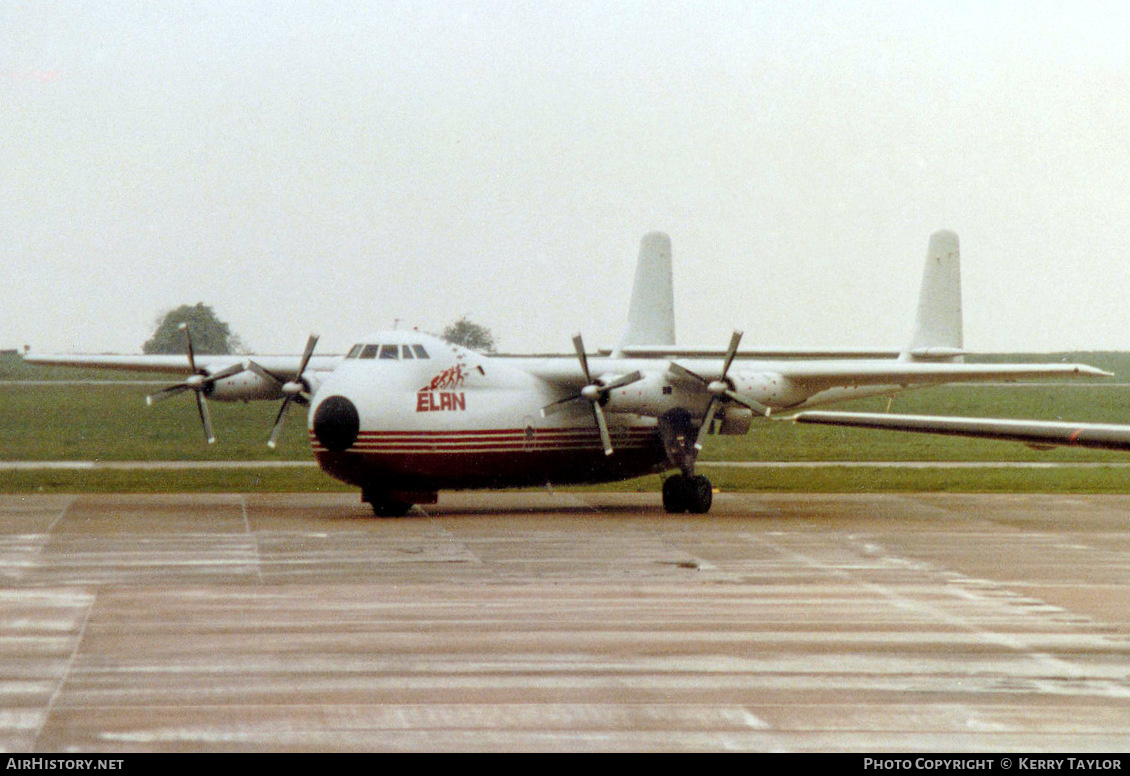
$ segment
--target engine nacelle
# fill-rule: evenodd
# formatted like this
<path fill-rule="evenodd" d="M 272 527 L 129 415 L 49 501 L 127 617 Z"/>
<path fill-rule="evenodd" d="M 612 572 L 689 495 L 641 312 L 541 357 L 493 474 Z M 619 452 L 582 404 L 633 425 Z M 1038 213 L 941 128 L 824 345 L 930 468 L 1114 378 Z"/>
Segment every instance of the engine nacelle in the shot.
<path fill-rule="evenodd" d="M 603 406 L 607 411 L 632 413 L 645 416 L 658 417 L 674 407 L 684 406 L 688 401 L 692 401 L 697 397 L 685 395 L 677 386 L 672 385 L 664 374 L 658 373 L 644 374 L 643 379 L 611 392 Z M 705 407 L 706 398 L 701 401 Z"/>
<path fill-rule="evenodd" d="M 809 396 L 809 391 L 779 373 L 743 371 L 733 370 L 730 376 L 735 389 L 739 393 L 767 406 L 775 408 L 788 408 L 804 402 Z"/>
<path fill-rule="evenodd" d="M 728 435 L 746 435 L 752 427 L 753 413 L 749 408 L 737 406 L 730 404 L 725 409 L 717 429 L 717 434 Z"/>
<path fill-rule="evenodd" d="M 250 371 L 245 371 L 228 378 L 218 381 L 205 390 L 205 395 L 212 400 L 227 402 L 241 401 L 248 402 L 254 400 L 274 400 L 284 398 L 278 383 L 270 381 Z"/>

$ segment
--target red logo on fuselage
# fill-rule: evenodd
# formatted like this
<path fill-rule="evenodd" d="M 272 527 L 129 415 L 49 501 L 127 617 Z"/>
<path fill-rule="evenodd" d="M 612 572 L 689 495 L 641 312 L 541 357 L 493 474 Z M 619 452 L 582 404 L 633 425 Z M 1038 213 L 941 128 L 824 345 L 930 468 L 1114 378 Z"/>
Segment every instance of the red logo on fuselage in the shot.
<path fill-rule="evenodd" d="M 460 411 L 466 409 L 464 393 L 445 389 L 462 387 L 464 380 L 462 365 L 458 364 L 435 376 L 428 385 L 421 389 L 417 395 L 416 412 L 451 411 Z"/>

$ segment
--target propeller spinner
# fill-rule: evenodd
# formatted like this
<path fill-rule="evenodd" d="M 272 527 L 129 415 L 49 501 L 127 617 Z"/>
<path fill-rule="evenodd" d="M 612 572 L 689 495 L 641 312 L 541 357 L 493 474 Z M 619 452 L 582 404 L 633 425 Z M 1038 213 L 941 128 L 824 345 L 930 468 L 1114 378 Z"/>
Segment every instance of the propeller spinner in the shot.
<path fill-rule="evenodd" d="M 638 370 L 607 383 L 592 378 L 582 337 L 578 332 L 573 338 L 573 343 L 585 378 L 586 384 L 578 394 L 548 405 L 541 410 L 541 415 L 545 417 L 562 409 L 568 404 L 581 400 L 588 401 L 592 408 L 595 422 L 600 433 L 603 449 L 606 456 L 612 455 L 613 451 L 611 437 L 602 405 L 612 391 L 644 379 Z"/>

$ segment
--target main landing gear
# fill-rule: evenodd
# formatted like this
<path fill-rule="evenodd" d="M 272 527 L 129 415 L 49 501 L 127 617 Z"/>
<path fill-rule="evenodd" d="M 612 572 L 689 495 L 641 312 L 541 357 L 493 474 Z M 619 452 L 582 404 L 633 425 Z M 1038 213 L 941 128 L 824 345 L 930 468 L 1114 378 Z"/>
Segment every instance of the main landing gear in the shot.
<path fill-rule="evenodd" d="M 696 444 L 698 428 L 689 412 L 681 408 L 674 408 L 659 418 L 658 427 L 669 463 L 680 471 L 664 480 L 662 495 L 664 508 L 669 513 L 680 513 L 705 514 L 711 509 L 713 493 L 710 481 L 704 476 L 693 473 L 698 451 Z"/>
<path fill-rule="evenodd" d="M 695 475 L 689 476 L 679 473 L 668 478 L 663 482 L 662 496 L 664 508 L 669 513 L 681 513 L 704 514 L 708 512 L 712 504 L 713 491 L 710 481 L 704 475 Z"/>

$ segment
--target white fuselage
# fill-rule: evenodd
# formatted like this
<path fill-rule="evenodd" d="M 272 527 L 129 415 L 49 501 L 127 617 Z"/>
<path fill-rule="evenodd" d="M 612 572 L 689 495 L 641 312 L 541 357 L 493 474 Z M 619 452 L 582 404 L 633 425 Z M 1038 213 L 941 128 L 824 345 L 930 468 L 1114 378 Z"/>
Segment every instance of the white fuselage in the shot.
<path fill-rule="evenodd" d="M 563 397 L 562 389 L 498 358 L 490 358 L 415 332 L 377 334 L 387 356 L 352 354 L 320 386 L 308 414 L 311 442 L 320 465 L 332 476 L 364 488 L 399 491 L 433 491 L 443 488 L 502 487 L 551 483 L 598 482 L 636 476 L 664 468 L 665 457 L 654 418 L 618 412 L 610 424 L 616 455 L 605 456 L 589 405 L 581 403 L 567 411 L 543 417 L 541 409 Z M 401 349 L 395 358 L 390 353 L 393 346 Z"/>

